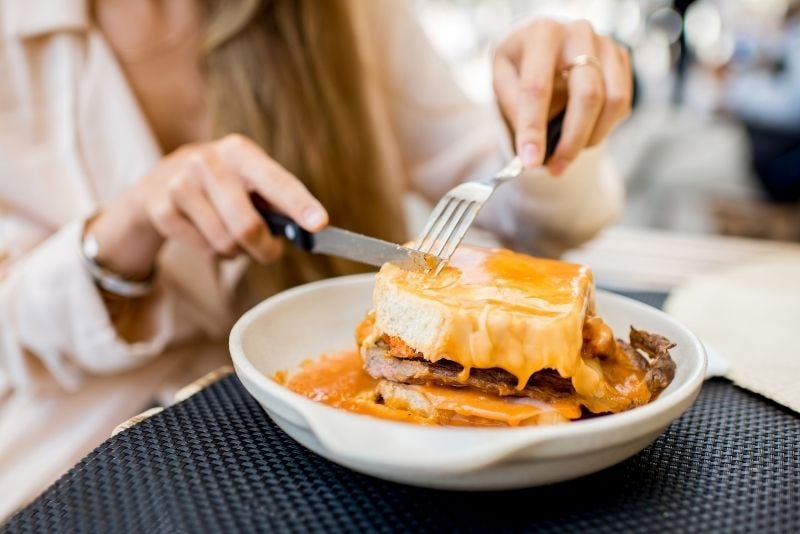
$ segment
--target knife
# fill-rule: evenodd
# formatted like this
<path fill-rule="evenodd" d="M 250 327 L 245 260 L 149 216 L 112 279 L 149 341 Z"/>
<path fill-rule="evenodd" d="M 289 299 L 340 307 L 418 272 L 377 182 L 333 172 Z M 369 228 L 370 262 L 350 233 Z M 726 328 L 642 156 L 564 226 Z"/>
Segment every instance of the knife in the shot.
<path fill-rule="evenodd" d="M 271 211 L 265 200 L 253 193 L 251 197 L 254 206 L 266 223 L 271 233 L 276 236 L 285 237 L 298 249 L 317 254 L 331 255 L 366 264 L 380 266 L 386 263 L 391 263 L 408 270 L 427 272 L 434 270 L 441 261 L 438 257 L 392 243 L 332 226 L 328 226 L 315 233 L 308 232 L 288 217 Z"/>

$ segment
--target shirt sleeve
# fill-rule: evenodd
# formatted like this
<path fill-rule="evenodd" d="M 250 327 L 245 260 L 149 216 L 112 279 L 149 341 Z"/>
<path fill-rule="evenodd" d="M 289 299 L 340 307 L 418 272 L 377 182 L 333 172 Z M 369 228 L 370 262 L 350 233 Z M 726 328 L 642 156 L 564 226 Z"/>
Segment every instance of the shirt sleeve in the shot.
<path fill-rule="evenodd" d="M 135 308 L 136 335 L 134 340 L 125 340 L 119 336 L 106 308 L 103 298 L 84 266 L 79 251 L 82 220 L 73 221 L 20 256 L 12 255 L 23 235 L 34 234 L 21 218 L 5 215 L 0 220 L 0 226 L 5 242 L 1 244 L 5 257 L 0 264 L 0 391 L 31 386 L 36 369 L 43 365 L 62 386 L 70 390 L 78 388 L 83 372 L 103 374 L 122 371 L 138 365 L 162 352 L 175 333 L 174 316 L 174 296 L 168 288 L 158 284 L 151 294 L 137 302 Z"/>
<path fill-rule="evenodd" d="M 383 40 L 377 49 L 384 50 L 391 106 L 390 114 L 409 186 L 434 202 L 457 183 L 491 176 L 513 156 L 508 131 L 496 110 L 481 106 L 469 99 L 460 89 L 446 65 L 432 48 L 410 8 L 404 2 L 384 2 L 384 17 L 390 18 L 391 24 L 381 26 L 392 29 L 375 37 Z M 616 218 L 621 210 L 624 195 L 620 177 L 607 157 L 603 147 L 585 151 L 560 178 L 551 177 L 545 170 L 528 171 L 517 181 L 503 185 L 487 203 L 476 222 L 498 235 L 507 245 L 519 250 L 543 255 L 556 256 L 590 238 Z"/>

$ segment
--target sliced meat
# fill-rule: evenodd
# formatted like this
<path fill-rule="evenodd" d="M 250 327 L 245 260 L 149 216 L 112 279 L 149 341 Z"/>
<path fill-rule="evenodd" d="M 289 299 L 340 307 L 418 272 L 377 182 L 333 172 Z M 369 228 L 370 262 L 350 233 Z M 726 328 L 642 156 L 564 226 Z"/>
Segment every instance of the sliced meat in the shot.
<path fill-rule="evenodd" d="M 669 350 L 675 347 L 675 343 L 663 336 L 636 329 L 632 325 L 629 336 L 631 346 L 635 349 L 642 351 L 649 356 L 647 372 L 645 380 L 648 387 L 654 396 L 669 385 L 674 378 L 676 366 L 670 355 Z"/>
<path fill-rule="evenodd" d="M 633 368 L 643 373 L 647 372 L 649 365 L 649 360 L 629 344 L 621 339 L 616 339 L 618 349 L 617 358 L 624 357 L 629 365 Z"/>
<path fill-rule="evenodd" d="M 381 341 L 367 350 L 364 356 L 365 370 L 375 378 L 382 378 L 395 382 L 420 385 L 432 384 L 442 386 L 463 387 L 467 386 L 500 396 L 525 396 L 539 399 L 567 397 L 575 393 L 570 379 L 560 377 L 555 370 L 542 370 L 533 375 L 524 389 L 520 391 L 516 389 L 517 378 L 510 373 L 499 368 L 485 369 L 472 369 L 466 383 L 459 382 L 459 375 L 463 369 L 462 365 L 449 360 L 440 360 L 436 362 L 430 362 L 421 358 L 399 358 L 390 356 L 389 347 Z"/>
<path fill-rule="evenodd" d="M 521 396 L 549 400 L 566 399 L 576 393 L 570 379 L 561 377 L 555 370 L 545 369 L 534 374 L 522 390 L 516 389 L 517 379 L 512 374 L 499 368 L 483 369 L 472 369 L 465 384 L 458 379 L 464 368 L 458 363 L 444 359 L 434 362 L 427 361 L 398 339 L 385 336 L 363 354 L 365 369 L 372 377 L 406 384 L 463 387 L 467 386 L 499 396 Z M 628 368 L 645 374 L 645 383 L 653 398 L 670 384 L 675 375 L 675 365 L 668 351 L 676 345 L 665 337 L 631 327 L 630 343 L 618 339 L 616 358 L 624 358 Z M 605 351 L 598 351 L 597 356 L 605 359 Z"/>

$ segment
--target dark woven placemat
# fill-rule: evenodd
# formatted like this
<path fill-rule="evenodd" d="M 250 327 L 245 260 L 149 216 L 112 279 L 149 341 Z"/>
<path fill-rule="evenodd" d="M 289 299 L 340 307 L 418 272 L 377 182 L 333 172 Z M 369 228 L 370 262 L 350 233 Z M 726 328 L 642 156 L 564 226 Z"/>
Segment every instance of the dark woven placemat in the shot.
<path fill-rule="evenodd" d="M 562 531 L 566 532 L 683 531 L 800 532 L 800 417 L 719 379 L 707 382 L 696 404 L 647 449 L 631 459 L 592 476 L 548 487 L 496 493 L 467 493 L 419 489 L 383 481 L 349 471 L 303 449 L 275 426 L 234 377 L 229 377 L 105 442 L 0 530 L 12 532 L 233 532 L 237 531 L 320 532 L 353 531 L 409 532 L 486 531 Z M 663 297 L 639 295 L 643 299 L 659 305 Z"/>

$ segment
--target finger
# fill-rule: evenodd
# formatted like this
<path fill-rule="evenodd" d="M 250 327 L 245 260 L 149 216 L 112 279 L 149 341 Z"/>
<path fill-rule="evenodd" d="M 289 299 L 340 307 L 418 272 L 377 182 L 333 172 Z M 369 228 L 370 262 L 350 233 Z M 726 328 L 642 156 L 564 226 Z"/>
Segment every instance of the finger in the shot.
<path fill-rule="evenodd" d="M 221 219 L 205 194 L 199 182 L 199 176 L 185 172 L 171 179 L 169 186 L 170 197 L 181 212 L 193 224 L 215 252 L 223 257 L 231 258 L 241 252 L 236 242 L 227 230 Z"/>
<path fill-rule="evenodd" d="M 557 53 L 561 46 L 562 25 L 549 20 L 542 20 L 533 24 L 524 42 L 519 65 L 519 81 L 515 122 L 515 138 L 517 151 L 525 165 L 530 168 L 541 165 L 544 159 L 546 131 L 553 90 L 553 80 L 559 58 Z"/>
<path fill-rule="evenodd" d="M 328 223 L 328 215 L 324 208 L 298 179 L 264 153 L 262 149 L 252 141 L 241 135 L 228 135 L 217 144 L 218 155 L 238 174 L 245 178 L 260 195 L 271 204 L 283 212 L 307 230 L 313 232 L 319 230 Z"/>
<path fill-rule="evenodd" d="M 185 243 L 201 250 L 205 253 L 211 254 L 213 251 L 208 242 L 197 230 L 193 224 L 180 212 L 170 198 L 169 197 L 151 207 L 151 219 L 157 231 L 162 235 L 170 239 L 174 239 Z"/>
<path fill-rule="evenodd" d="M 627 59 L 627 51 L 620 47 L 608 37 L 601 37 L 598 41 L 598 47 L 603 70 L 603 74 L 605 89 L 605 99 L 602 111 L 586 146 L 593 146 L 605 139 L 614 127 L 629 114 L 631 107 L 633 77 Z"/>
<path fill-rule="evenodd" d="M 266 225 L 255 209 L 244 186 L 244 182 L 225 165 L 213 149 L 198 153 L 195 162 L 197 173 L 210 201 L 219 215 L 228 232 L 245 251 L 259 262 L 268 263 L 278 258 L 282 251 L 282 243 L 270 233 Z"/>
<path fill-rule="evenodd" d="M 560 175 L 586 146 L 593 131 L 602 108 L 602 104 L 605 97 L 605 89 L 602 75 L 594 65 L 589 64 L 572 68 L 568 75 L 568 100 L 561 138 L 548 166 L 552 175 Z M 562 60 L 565 66 L 576 57 L 582 55 L 597 56 L 594 31 L 587 21 L 578 21 L 571 24 L 562 49 Z"/>
<path fill-rule="evenodd" d="M 518 106 L 519 88 L 519 77 L 515 66 L 507 55 L 499 53 L 495 55 L 493 62 L 493 87 L 502 116 L 509 131 L 513 135 L 516 130 L 515 126 Z"/>

